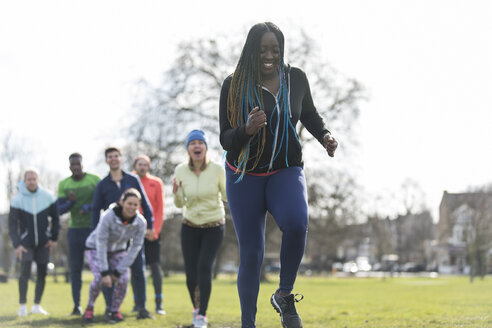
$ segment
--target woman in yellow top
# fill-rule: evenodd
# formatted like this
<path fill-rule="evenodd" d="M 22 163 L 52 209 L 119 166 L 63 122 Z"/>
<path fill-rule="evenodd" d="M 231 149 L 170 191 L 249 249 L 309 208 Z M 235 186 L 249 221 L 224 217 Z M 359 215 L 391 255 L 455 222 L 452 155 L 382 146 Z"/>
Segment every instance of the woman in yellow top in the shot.
<path fill-rule="evenodd" d="M 222 166 L 207 159 L 207 140 L 204 132 L 200 130 L 193 130 L 187 135 L 186 144 L 189 157 L 188 163 L 181 164 L 176 167 L 173 185 L 174 202 L 177 207 L 184 207 L 181 241 L 185 267 L 187 287 L 194 307 L 192 324 L 194 328 L 206 328 L 207 324 L 206 312 L 211 292 L 212 278 L 212 266 L 224 236 L 225 213 L 222 200 L 226 201 L 225 180 L 225 172 Z M 197 290 L 199 295 L 195 297 Z"/>

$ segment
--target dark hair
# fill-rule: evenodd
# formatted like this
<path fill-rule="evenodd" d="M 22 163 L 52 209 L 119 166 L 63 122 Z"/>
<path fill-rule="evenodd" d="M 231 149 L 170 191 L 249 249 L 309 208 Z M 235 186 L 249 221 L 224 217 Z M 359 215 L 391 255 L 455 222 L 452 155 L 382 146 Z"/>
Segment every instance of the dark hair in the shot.
<path fill-rule="evenodd" d="M 82 160 L 82 155 L 80 153 L 76 152 L 74 153 L 72 153 L 69 157 L 69 161 L 70 161 L 74 158 L 80 158 L 78 159 Z"/>
<path fill-rule="evenodd" d="M 112 152 L 118 152 L 119 155 L 121 155 L 121 152 L 119 148 L 115 147 L 109 147 L 105 149 L 105 156 L 106 158 L 108 154 Z"/>
<path fill-rule="evenodd" d="M 258 106 L 260 110 L 264 110 L 262 91 L 262 82 L 260 56 L 261 39 L 265 33 L 270 32 L 274 33 L 278 41 L 280 50 L 279 71 L 281 75 L 280 86 L 285 88 L 286 82 L 284 63 L 284 36 L 280 29 L 274 24 L 270 22 L 256 24 L 251 28 L 247 36 L 239 61 L 233 74 L 228 96 L 227 109 L 228 121 L 233 128 L 237 128 L 245 124 L 249 113 L 254 107 Z M 256 144 L 256 155 L 252 166 L 250 170 L 254 169 L 258 164 L 264 149 L 266 140 L 266 131 L 264 126 L 254 138 L 251 144 Z M 241 175 L 239 179 L 242 179 L 249 159 L 249 147 L 250 143 L 242 148 L 237 160 L 238 166 L 238 170 L 242 171 Z M 289 99 L 285 96 L 279 104 L 285 108 Z"/>
<path fill-rule="evenodd" d="M 126 189 L 122 194 L 120 198 L 120 200 L 124 202 L 125 201 L 130 197 L 137 197 L 140 201 L 142 197 L 140 193 L 137 189 L 133 188 L 128 188 L 130 189 Z"/>

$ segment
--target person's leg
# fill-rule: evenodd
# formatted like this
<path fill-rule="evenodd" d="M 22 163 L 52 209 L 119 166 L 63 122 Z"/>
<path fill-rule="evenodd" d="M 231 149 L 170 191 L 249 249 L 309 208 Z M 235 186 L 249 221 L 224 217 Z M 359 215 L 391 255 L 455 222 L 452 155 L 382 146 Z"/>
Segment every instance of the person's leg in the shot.
<path fill-rule="evenodd" d="M 97 255 L 96 250 L 87 250 L 85 253 L 88 261 L 89 267 L 93 274 L 94 278 L 89 287 L 89 296 L 87 308 L 92 310 L 94 306 L 95 301 L 97 297 L 101 291 L 102 287 L 102 277 L 99 266 L 97 262 Z"/>
<path fill-rule="evenodd" d="M 20 272 L 19 281 L 19 304 L 26 304 L 26 297 L 28 289 L 28 282 L 31 275 L 31 270 L 32 264 L 34 257 L 34 252 L 32 248 L 25 248 L 29 251 L 22 255 Z"/>
<path fill-rule="evenodd" d="M 155 295 L 156 310 L 162 309 L 162 302 L 163 298 L 162 291 L 162 273 L 159 262 L 155 262 L 151 264 L 150 265 L 152 278 Z"/>
<path fill-rule="evenodd" d="M 137 310 L 141 310 L 145 309 L 146 295 L 146 284 L 145 269 L 145 265 L 144 246 L 142 248 L 131 266 L 131 280 L 133 292 L 134 293 L 135 303 Z"/>
<path fill-rule="evenodd" d="M 75 308 L 80 306 L 80 294 L 82 283 L 81 277 L 84 261 L 85 242 L 90 233 L 90 228 L 69 228 L 67 233 L 67 237 L 69 249 L 70 273 L 72 296 L 74 307 Z"/>
<path fill-rule="evenodd" d="M 199 228 L 195 228 L 182 224 L 181 235 L 181 244 L 185 268 L 186 278 L 186 282 L 188 290 L 194 309 L 198 307 L 195 301 L 195 291 L 198 285 L 198 263 L 199 253 L 201 242 L 201 236 Z"/>
<path fill-rule="evenodd" d="M 37 277 L 35 290 L 35 294 L 34 303 L 39 305 L 44 291 L 46 277 L 47 271 L 47 265 L 49 261 L 49 248 L 42 246 L 38 246 L 34 251 L 34 259 L 36 263 L 37 267 Z"/>
<path fill-rule="evenodd" d="M 150 266 L 152 279 L 154 289 L 156 312 L 162 310 L 162 298 L 163 300 L 162 291 L 162 274 L 160 266 L 160 240 L 158 239 L 154 241 L 149 241 L 145 238 L 145 254 L 146 264 Z M 160 313 L 163 314 L 164 312 Z"/>
<path fill-rule="evenodd" d="M 39 305 L 44 291 L 46 277 L 47 271 L 47 263 L 37 263 L 37 277 L 35 290 L 35 294 L 34 303 Z"/>
<path fill-rule="evenodd" d="M 101 286 L 101 289 L 105 300 L 106 310 L 106 311 L 110 311 L 110 307 L 112 302 L 112 298 L 113 288 L 110 288 L 105 286 Z"/>
<path fill-rule="evenodd" d="M 126 294 L 129 280 L 129 270 L 125 270 L 125 272 L 121 274 L 115 287 L 113 291 L 112 300 L 111 310 L 114 314 L 114 312 L 118 312 Z M 119 252 L 110 256 L 109 260 L 111 268 L 115 268 L 127 254 L 126 252 Z"/>
<path fill-rule="evenodd" d="M 304 174 L 301 167 L 291 167 L 281 170 L 272 176 L 267 185 L 266 191 L 267 207 L 283 234 L 280 256 L 281 267 L 280 276 L 280 291 L 288 294 L 292 291 L 297 274 L 298 269 L 304 253 L 305 248 L 308 224 L 308 213 L 307 194 Z"/>
<path fill-rule="evenodd" d="M 260 283 L 260 274 L 264 253 L 265 215 L 266 215 L 265 200 L 265 184 L 268 178 L 248 175 L 244 176 L 242 181 L 236 183 L 238 176 L 230 169 L 226 166 L 226 188 L 228 201 L 239 245 L 240 259 L 239 269 L 237 279 L 238 290 L 241 306 L 241 313 L 242 327 L 245 328 L 255 327 L 255 320 L 257 309 L 257 301 Z"/>
<path fill-rule="evenodd" d="M 203 236 L 199 254 L 198 265 L 198 284 L 200 292 L 200 301 L 199 314 L 205 316 L 207 310 L 211 292 L 212 284 L 212 269 L 216 256 L 224 237 L 224 225 L 218 227 L 203 229 Z"/>

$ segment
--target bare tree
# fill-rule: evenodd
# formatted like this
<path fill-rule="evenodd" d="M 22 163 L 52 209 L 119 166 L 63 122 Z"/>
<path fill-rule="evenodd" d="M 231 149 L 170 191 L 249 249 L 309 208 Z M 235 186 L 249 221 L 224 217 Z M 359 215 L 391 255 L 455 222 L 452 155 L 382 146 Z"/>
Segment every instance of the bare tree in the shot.
<path fill-rule="evenodd" d="M 406 178 L 401 185 L 401 190 L 400 194 L 401 202 L 404 208 L 404 215 L 408 215 L 413 214 L 420 213 L 424 211 L 428 208 L 425 202 L 425 194 L 418 182 L 415 180 L 410 178 Z"/>
<path fill-rule="evenodd" d="M 358 186 L 354 179 L 344 172 L 333 169 L 329 171 L 323 171 L 316 169 L 307 169 L 306 173 L 308 184 L 308 193 L 310 217 L 309 230 L 309 235 L 306 254 L 311 258 L 311 263 L 314 268 L 320 271 L 326 271 L 331 269 L 332 262 L 337 256 L 337 248 L 347 236 L 346 226 L 360 221 L 361 214 L 359 203 Z"/>
<path fill-rule="evenodd" d="M 4 169 L 5 175 L 5 188 L 7 201 L 9 204 L 17 189 L 16 186 L 21 177 L 25 161 L 30 153 L 26 140 L 15 137 L 12 131 L 7 131 L 0 142 L 2 147 L 0 153 L 1 163 Z M 3 252 L 2 257 L 3 268 L 6 273 L 9 273 L 12 263 L 11 263 L 13 252 L 10 237 L 8 231 L 8 225 L 5 221 L 5 225 L 0 225 L 3 244 L 2 247 Z"/>
<path fill-rule="evenodd" d="M 35 162 L 39 163 L 36 168 L 40 171 L 40 184 L 47 189 L 55 192 L 61 175 L 44 167 L 43 161 L 36 161 L 36 153 L 32 148 L 32 141 L 16 136 L 12 131 L 8 131 L 2 138 L 0 155 L 1 161 L 5 174 L 5 188 L 7 200 L 9 204 L 12 198 L 16 194 L 18 182 L 23 179 L 22 175 L 25 168 Z M 3 243 L 2 248 L 2 261 L 5 272 L 9 272 L 12 266 L 13 250 L 8 232 L 8 226 L 6 223 L 3 227 L 0 225 Z M 67 248 L 61 247 L 56 247 L 53 258 L 56 260 L 59 254 L 68 258 L 68 252 Z"/>
<path fill-rule="evenodd" d="M 383 218 L 376 215 L 368 217 L 368 223 L 371 228 L 371 242 L 374 246 L 375 252 L 375 256 L 378 262 L 381 263 L 384 255 L 389 254 L 395 253 L 396 249 L 396 236 L 394 236 L 392 226 L 392 221 L 390 221 L 389 217 Z"/>

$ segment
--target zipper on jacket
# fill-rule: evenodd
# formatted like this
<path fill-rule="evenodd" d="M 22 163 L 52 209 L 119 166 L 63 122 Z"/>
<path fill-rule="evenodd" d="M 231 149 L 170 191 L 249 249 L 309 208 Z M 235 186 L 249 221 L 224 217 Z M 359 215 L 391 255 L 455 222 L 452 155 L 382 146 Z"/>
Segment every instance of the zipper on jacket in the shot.
<path fill-rule="evenodd" d="M 33 214 L 34 226 L 34 232 L 35 242 L 35 246 L 38 246 L 39 240 L 38 234 L 37 217 L 37 213 L 35 197 L 32 197 Z"/>
<path fill-rule="evenodd" d="M 287 74 L 288 80 L 288 102 L 289 112 L 289 116 L 292 120 L 291 102 L 290 99 L 291 88 L 290 77 L 290 67 L 289 65 L 289 70 Z"/>
<path fill-rule="evenodd" d="M 280 112 L 277 95 L 276 97 L 271 91 L 264 87 L 261 87 L 273 96 L 275 100 L 276 106 L 274 109 L 274 112 L 277 112 L 277 124 L 274 137 L 274 146 L 271 157 L 268 169 L 269 172 L 271 170 L 273 166 L 273 162 L 277 145 L 278 133 L 280 122 Z"/>

